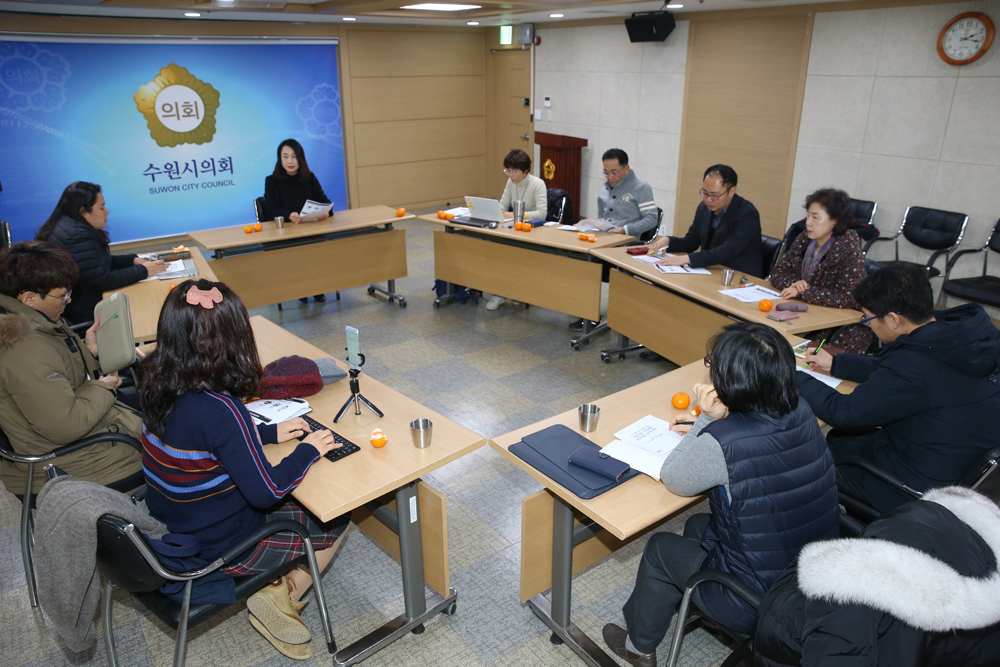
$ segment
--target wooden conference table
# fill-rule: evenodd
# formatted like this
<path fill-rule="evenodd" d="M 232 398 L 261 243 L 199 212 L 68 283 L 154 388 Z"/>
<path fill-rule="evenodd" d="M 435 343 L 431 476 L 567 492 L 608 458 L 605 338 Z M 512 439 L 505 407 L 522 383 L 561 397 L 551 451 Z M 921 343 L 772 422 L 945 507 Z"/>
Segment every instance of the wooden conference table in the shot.
<path fill-rule="evenodd" d="M 592 251 L 594 256 L 617 267 L 610 274 L 608 304 L 608 326 L 626 338 L 634 340 L 681 366 L 704 357 L 706 341 L 724 326 L 735 321 L 749 321 L 767 324 L 786 334 L 797 334 L 857 323 L 863 315 L 860 311 L 812 305 L 796 319 L 788 323 L 771 320 L 755 303 L 744 303 L 721 294 L 721 267 L 710 267 L 711 275 L 662 274 L 653 266 L 637 260 L 628 254 L 624 248 L 603 248 Z M 756 284 L 771 287 L 765 280 L 747 276 Z M 732 287 L 738 287 L 739 275 L 738 271 Z M 602 355 L 609 363 L 611 355 Z"/>
<path fill-rule="evenodd" d="M 547 487 L 522 499 L 521 583 L 520 597 L 545 624 L 587 664 L 596 667 L 617 667 L 618 663 L 570 620 L 572 575 L 585 569 L 680 512 L 701 501 L 704 496 L 686 498 L 674 495 L 660 482 L 643 474 L 595 498 L 582 499 L 510 452 L 509 447 L 528 435 L 555 424 L 565 425 L 603 447 L 616 439 L 613 434 L 649 414 L 668 421 L 683 411 L 671 406 L 670 397 L 680 391 L 692 393 L 693 384 L 709 381 L 709 371 L 700 359 L 666 374 L 595 401 L 602 409 L 597 429 L 589 434 L 580 431 L 577 409 L 571 410 L 490 440 L 491 447 Z M 847 394 L 856 387 L 855 383 L 844 381 L 836 389 Z M 542 593 L 550 587 L 551 603 Z M 788 335 L 791 343 L 802 341 Z"/>
<path fill-rule="evenodd" d="M 198 248 L 189 248 L 192 259 L 198 272 L 197 276 L 165 280 L 154 279 L 133 284 L 120 289 L 106 291 L 103 296 L 106 297 L 115 292 L 123 292 L 129 295 L 133 334 L 135 342 L 141 343 L 155 340 L 159 316 L 164 301 L 172 286 L 189 279 L 204 279 L 216 281 L 216 276 Z"/>
<path fill-rule="evenodd" d="M 359 662 L 408 632 L 422 633 L 424 622 L 439 612 L 454 614 L 457 594 L 449 584 L 447 510 L 445 494 L 420 481 L 420 477 L 486 444 L 484 438 L 371 378 L 361 377 L 361 392 L 386 414 L 382 419 L 363 406 L 360 416 L 350 409 L 338 424 L 332 422 L 338 410 L 352 395 L 347 379 L 328 386 L 307 399 L 314 410 L 309 415 L 359 446 L 362 450 L 334 463 L 324 458 L 314 464 L 292 496 L 324 522 L 352 510 L 352 520 L 386 550 L 401 560 L 405 613 L 336 653 L 334 665 L 347 665 Z M 298 355 L 313 359 L 330 356 L 261 316 L 251 318 L 263 365 L 287 355 Z M 419 450 L 412 443 L 408 422 L 417 418 L 430 418 L 433 423 L 432 444 Z M 265 446 L 266 457 L 274 465 L 290 453 L 298 441 Z M 369 445 L 370 434 L 377 426 L 388 436 L 388 444 L 378 449 Z M 424 581 L 437 593 L 425 599 Z"/>
<path fill-rule="evenodd" d="M 369 284 L 369 294 L 379 291 L 405 308 L 405 299 L 395 292 L 395 279 L 407 276 L 405 230 L 393 228 L 394 223 L 414 218 L 413 214 L 397 217 L 396 210 L 384 205 L 336 211 L 326 220 L 296 224 L 286 221 L 280 230 L 273 222 L 264 222 L 262 231 L 246 233 L 241 225 L 188 233 L 192 240 L 213 253 L 213 259 L 209 263 L 216 276 L 239 294 L 248 308 L 260 306 Z M 388 283 L 386 289 L 374 284 L 383 281 Z"/>
<path fill-rule="evenodd" d="M 582 241 L 575 232 L 562 231 L 552 227 L 538 227 L 529 232 L 517 231 L 511 228 L 479 228 L 439 219 L 436 215 L 421 215 L 418 219 L 444 226 L 444 232 L 434 232 L 435 277 L 450 284 L 449 288 L 456 284 L 564 313 L 584 319 L 586 325 L 600 319 L 602 263 L 593 256 L 595 249 L 608 248 L 633 241 L 632 236 L 596 231 L 597 242 Z M 448 297 L 434 301 L 435 308 L 454 298 L 451 288 Z"/>

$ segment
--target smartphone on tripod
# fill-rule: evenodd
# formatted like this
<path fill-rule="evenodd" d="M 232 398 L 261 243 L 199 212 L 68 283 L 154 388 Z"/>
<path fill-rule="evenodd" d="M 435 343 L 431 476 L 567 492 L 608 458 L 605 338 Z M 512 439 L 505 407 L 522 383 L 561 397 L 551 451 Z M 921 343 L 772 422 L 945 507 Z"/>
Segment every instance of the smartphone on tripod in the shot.
<path fill-rule="evenodd" d="M 364 361 L 364 355 L 360 354 L 359 330 L 348 325 L 345 329 L 346 333 L 349 370 L 351 395 L 334 418 L 334 423 L 338 423 L 352 405 L 354 406 L 354 415 L 361 415 L 361 403 L 373 411 L 379 417 L 385 416 L 378 408 L 360 393 L 359 377 Z"/>
<path fill-rule="evenodd" d="M 356 369 L 361 367 L 363 360 L 360 353 L 359 330 L 351 326 L 345 326 L 348 356 L 347 361 L 351 367 Z"/>

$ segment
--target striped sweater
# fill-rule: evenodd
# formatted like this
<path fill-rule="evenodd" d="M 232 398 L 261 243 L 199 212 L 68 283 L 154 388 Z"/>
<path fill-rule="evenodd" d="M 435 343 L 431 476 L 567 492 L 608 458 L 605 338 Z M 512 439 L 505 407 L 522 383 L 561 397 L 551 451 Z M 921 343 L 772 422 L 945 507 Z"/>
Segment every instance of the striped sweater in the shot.
<path fill-rule="evenodd" d="M 238 540 L 264 523 L 266 510 L 276 505 L 301 482 L 307 471 L 321 456 L 312 445 L 302 443 L 277 465 L 272 466 L 263 454 L 262 444 L 276 442 L 277 428 L 273 425 L 255 427 L 248 412 L 240 401 L 227 394 L 207 390 L 182 394 L 168 417 L 162 438 L 143 428 L 143 466 L 148 486 L 146 501 L 151 514 L 166 524 L 170 532 L 196 536 L 202 544 L 201 557 L 211 560 Z"/>

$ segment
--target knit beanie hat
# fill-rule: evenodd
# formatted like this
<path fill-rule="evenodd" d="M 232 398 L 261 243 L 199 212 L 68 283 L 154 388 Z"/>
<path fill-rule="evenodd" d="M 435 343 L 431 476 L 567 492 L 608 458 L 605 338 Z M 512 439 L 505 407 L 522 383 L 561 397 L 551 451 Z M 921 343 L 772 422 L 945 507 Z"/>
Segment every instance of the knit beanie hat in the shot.
<path fill-rule="evenodd" d="M 261 398 L 274 399 L 286 399 L 296 397 L 305 397 L 318 393 L 324 385 L 316 363 L 309 359 L 295 355 L 281 358 L 267 365 L 264 370 L 264 375 L 261 383 Z"/>

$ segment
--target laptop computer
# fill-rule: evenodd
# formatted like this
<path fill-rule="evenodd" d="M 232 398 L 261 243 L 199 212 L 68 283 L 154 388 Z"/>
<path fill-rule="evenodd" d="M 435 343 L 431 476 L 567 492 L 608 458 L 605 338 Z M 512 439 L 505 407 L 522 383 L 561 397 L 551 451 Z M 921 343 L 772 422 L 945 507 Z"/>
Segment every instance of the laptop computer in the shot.
<path fill-rule="evenodd" d="M 505 220 L 499 201 L 485 198 L 466 196 L 465 199 L 469 212 L 468 216 L 460 216 L 455 218 L 453 222 L 458 222 L 472 226 L 485 227 L 491 222 L 503 223 Z"/>

